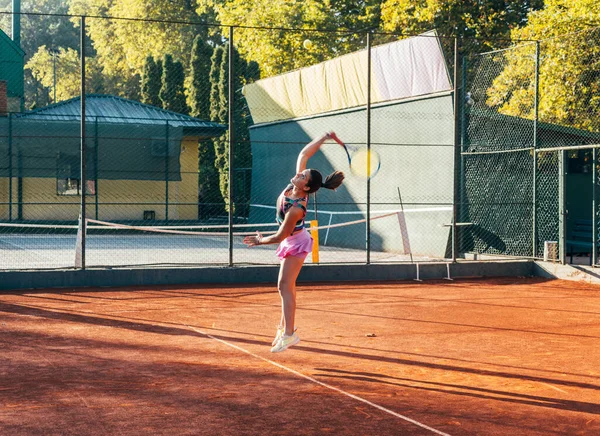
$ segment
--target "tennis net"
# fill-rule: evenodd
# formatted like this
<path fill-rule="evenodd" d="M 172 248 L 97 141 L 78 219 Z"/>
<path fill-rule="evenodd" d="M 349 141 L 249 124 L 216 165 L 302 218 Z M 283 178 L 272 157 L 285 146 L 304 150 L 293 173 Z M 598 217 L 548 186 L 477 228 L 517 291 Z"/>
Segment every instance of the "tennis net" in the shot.
<path fill-rule="evenodd" d="M 229 225 L 196 225 L 188 224 L 161 226 L 139 225 L 88 219 L 85 225 L 20 224 L 0 223 L 0 270 L 77 268 L 82 266 L 82 257 L 85 252 L 85 268 L 139 267 L 146 266 L 190 266 L 242 264 L 276 264 L 280 262 L 275 253 L 275 244 L 248 248 L 243 242 L 244 236 L 260 231 L 264 236 L 277 231 L 277 223 L 248 223 L 231 225 L 231 237 Z M 445 224 L 452 210 L 449 206 L 373 211 L 370 215 L 370 251 L 367 257 L 367 221 L 364 212 L 319 211 L 320 221 L 307 221 L 307 225 L 317 243 L 313 254 L 308 256 L 307 263 L 365 263 L 369 257 L 372 262 L 409 262 L 442 260 L 445 253 L 448 228 Z M 423 218 L 437 214 L 436 225 L 428 224 Z M 270 217 L 273 211 L 263 207 Z"/>

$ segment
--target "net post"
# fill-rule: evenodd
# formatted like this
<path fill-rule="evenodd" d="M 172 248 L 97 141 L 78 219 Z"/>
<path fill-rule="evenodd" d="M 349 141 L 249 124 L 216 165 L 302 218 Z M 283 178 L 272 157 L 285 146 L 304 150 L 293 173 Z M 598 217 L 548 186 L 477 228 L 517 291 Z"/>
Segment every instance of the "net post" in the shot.
<path fill-rule="evenodd" d="M 229 162 L 228 173 L 228 200 L 229 204 L 228 217 L 228 246 L 229 258 L 228 263 L 230 267 L 233 266 L 233 164 L 234 126 L 234 104 L 233 106 L 234 92 L 233 87 L 234 67 L 233 63 L 234 57 L 234 46 L 233 42 L 234 34 L 234 27 L 230 25 L 229 30 L 228 53 L 228 129 L 229 149 L 228 158 Z"/>
<path fill-rule="evenodd" d="M 421 282 L 422 280 L 420 278 L 420 273 L 419 262 L 417 262 L 416 264 L 415 262 L 416 270 L 416 278 L 413 280 Z"/>
<path fill-rule="evenodd" d="M 372 34 L 369 30 L 367 33 L 367 92 L 366 115 L 366 134 L 367 156 L 370 156 L 371 144 L 371 85 L 372 87 L 371 76 Z M 371 177 L 367 177 L 367 184 L 366 188 L 367 190 L 366 227 L 366 264 L 371 264 L 371 248 L 370 227 L 371 185 Z M 367 168 L 370 172 L 370 167 Z"/>
<path fill-rule="evenodd" d="M 81 261 L 79 267 L 84 270 L 86 266 L 85 251 L 86 243 L 86 187 L 87 183 L 86 176 L 86 96 L 85 73 L 85 16 L 81 16 L 80 35 L 80 52 L 81 86 L 80 109 L 81 114 L 80 125 L 81 132 L 80 153 L 80 180 L 81 188 L 80 203 L 81 249 Z"/>
<path fill-rule="evenodd" d="M 447 271 L 447 277 L 443 278 L 446 280 L 453 281 L 452 277 L 451 279 L 450 268 L 450 263 L 446 263 Z"/>
<path fill-rule="evenodd" d="M 318 220 L 312 220 L 309 222 L 310 228 L 310 232 L 313 239 L 312 256 L 312 263 L 319 263 L 319 245 L 318 224 Z"/>
<path fill-rule="evenodd" d="M 74 264 L 75 268 L 83 269 L 82 259 L 83 249 L 82 250 L 83 232 L 84 230 L 82 217 L 83 216 L 79 215 L 77 235 L 76 237 L 75 258 Z"/>

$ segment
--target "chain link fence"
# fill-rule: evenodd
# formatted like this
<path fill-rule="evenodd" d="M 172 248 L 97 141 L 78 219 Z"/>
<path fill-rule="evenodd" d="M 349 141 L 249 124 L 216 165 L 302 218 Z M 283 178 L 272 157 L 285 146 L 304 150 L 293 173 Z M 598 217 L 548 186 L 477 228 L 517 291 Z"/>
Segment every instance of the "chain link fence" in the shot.
<path fill-rule="evenodd" d="M 432 32 L 402 40 L 393 35 L 317 30 L 209 26 L 190 23 L 75 16 L 20 15 L 23 40 L 2 39 L 0 101 L 6 96 L 0 126 L 0 270 L 128 266 L 277 264 L 273 246 L 247 248 L 243 243 L 244 234 L 276 232 L 277 200 L 295 173 L 298 154 L 307 143 L 329 131 L 335 131 L 349 151 L 328 140 L 308 163 L 325 175 L 340 169 L 347 177 L 337 192 L 321 189 L 308 199 L 306 221 L 319 248 L 306 260 L 317 263 L 348 263 L 448 261 L 464 257 L 543 257 L 549 242 L 557 254 L 581 256 L 596 234 L 596 190 L 597 98 L 597 29 L 565 39 L 524 44 L 501 51 L 461 59 L 455 94 L 455 38 L 444 38 Z M 591 179 L 589 217 L 569 207 L 576 180 L 560 176 L 563 168 Z M 583 45 L 588 54 L 570 69 L 560 56 Z M 593 228 L 595 234 L 572 250 L 566 241 Z M 356 173 L 361 152 L 372 167 Z M 1 25 L 9 33 L 6 13 Z M 556 81 L 566 84 L 557 92 Z"/>
<path fill-rule="evenodd" d="M 462 251 L 488 255 L 513 255 L 548 259 L 562 262 L 595 264 L 597 257 L 597 185 L 596 148 L 600 142 L 600 124 L 597 117 L 600 74 L 597 59 L 600 30 L 596 28 L 556 38 L 523 44 L 501 51 L 474 56 L 465 60 L 465 108 L 462 123 L 463 174 L 464 182 L 461 220 L 472 221 L 472 226 L 461 234 Z M 580 57 L 573 57 L 572 53 L 586 53 Z"/>

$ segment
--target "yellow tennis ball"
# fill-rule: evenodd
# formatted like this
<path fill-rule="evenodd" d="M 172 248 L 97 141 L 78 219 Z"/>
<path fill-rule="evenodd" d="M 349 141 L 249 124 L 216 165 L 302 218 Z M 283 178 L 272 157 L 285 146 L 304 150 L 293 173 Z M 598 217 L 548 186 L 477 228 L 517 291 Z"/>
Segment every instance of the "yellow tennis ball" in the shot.
<path fill-rule="evenodd" d="M 313 45 L 312 41 L 309 39 L 305 39 L 303 43 L 303 47 L 308 50 L 312 49 Z"/>

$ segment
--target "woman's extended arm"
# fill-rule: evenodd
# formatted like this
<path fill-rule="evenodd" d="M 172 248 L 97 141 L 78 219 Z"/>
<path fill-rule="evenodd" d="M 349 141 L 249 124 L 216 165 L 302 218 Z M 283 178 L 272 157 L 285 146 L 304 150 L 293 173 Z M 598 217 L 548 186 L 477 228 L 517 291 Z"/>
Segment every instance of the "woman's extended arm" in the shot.
<path fill-rule="evenodd" d="M 309 143 L 303 148 L 299 154 L 297 161 L 296 172 L 298 173 L 303 171 L 306 169 L 309 158 L 313 156 L 317 152 L 321 146 L 326 140 L 331 138 L 330 133 L 325 133 L 320 137 L 315 139 Z"/>
<path fill-rule="evenodd" d="M 259 232 L 255 235 L 246 236 L 243 241 L 246 245 L 250 246 L 272 244 L 279 243 L 292 234 L 297 222 L 302 219 L 304 212 L 300 207 L 291 207 L 285 215 L 284 221 L 275 234 L 263 237 Z"/>

